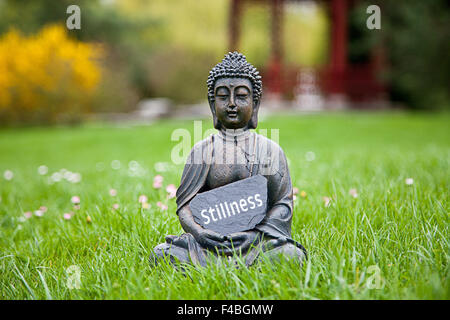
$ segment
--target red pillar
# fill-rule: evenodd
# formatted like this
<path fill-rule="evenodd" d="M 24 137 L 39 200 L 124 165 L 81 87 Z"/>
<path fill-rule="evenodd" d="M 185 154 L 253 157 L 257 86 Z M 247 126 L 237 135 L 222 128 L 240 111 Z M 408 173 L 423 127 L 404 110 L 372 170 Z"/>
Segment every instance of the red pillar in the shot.
<path fill-rule="evenodd" d="M 330 69 L 330 83 L 329 90 L 333 93 L 345 94 L 346 89 L 345 81 L 347 66 L 347 43 L 348 39 L 347 30 L 347 0 L 331 0 L 331 46 Z"/>
<path fill-rule="evenodd" d="M 241 0 L 231 0 L 229 15 L 229 51 L 233 51 L 238 50 L 240 33 L 240 24 L 242 9 L 242 5 Z"/>
<path fill-rule="evenodd" d="M 283 0 L 271 0 L 271 14 L 272 18 L 271 33 L 271 55 L 269 63 L 268 74 L 269 78 L 268 81 L 268 89 L 270 93 L 280 94 L 282 91 L 282 57 L 283 53 L 282 46 L 282 35 L 283 13 Z"/>

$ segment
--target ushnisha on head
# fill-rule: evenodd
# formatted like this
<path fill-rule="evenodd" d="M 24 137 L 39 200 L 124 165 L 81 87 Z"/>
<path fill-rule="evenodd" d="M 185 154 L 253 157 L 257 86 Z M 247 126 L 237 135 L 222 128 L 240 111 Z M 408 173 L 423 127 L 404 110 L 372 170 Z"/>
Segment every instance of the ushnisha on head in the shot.
<path fill-rule="evenodd" d="M 211 70 L 207 81 L 208 91 L 208 99 L 213 116 L 215 128 L 220 130 L 229 129 L 254 129 L 257 125 L 257 117 L 262 91 L 262 84 L 261 77 L 257 69 L 247 62 L 246 58 L 243 54 L 236 52 L 229 52 L 222 61 Z"/>

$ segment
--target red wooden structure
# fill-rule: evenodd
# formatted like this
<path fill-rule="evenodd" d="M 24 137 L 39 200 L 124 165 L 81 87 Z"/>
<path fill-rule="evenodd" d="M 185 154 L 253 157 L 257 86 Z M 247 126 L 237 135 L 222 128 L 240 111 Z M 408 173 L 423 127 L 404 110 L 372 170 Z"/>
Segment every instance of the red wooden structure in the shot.
<path fill-rule="evenodd" d="M 348 31 L 348 11 L 358 0 L 321 0 L 327 5 L 330 18 L 330 51 L 328 65 L 320 71 L 320 79 L 321 89 L 325 95 L 341 95 L 353 101 L 366 101 L 375 100 L 384 95 L 385 88 L 377 78 L 383 64 L 382 51 L 375 48 L 372 53 L 371 58 L 367 62 L 355 64 L 349 62 L 347 50 L 349 40 Z M 284 66 L 283 61 L 283 47 L 282 41 L 284 4 L 289 1 L 300 1 L 298 0 L 231 0 L 229 19 L 229 50 L 239 50 L 240 24 L 245 3 L 264 4 L 270 6 L 271 20 L 270 58 L 267 65 L 263 67 L 262 72 L 265 79 L 265 87 L 270 93 L 291 95 L 296 84 L 299 67 Z"/>

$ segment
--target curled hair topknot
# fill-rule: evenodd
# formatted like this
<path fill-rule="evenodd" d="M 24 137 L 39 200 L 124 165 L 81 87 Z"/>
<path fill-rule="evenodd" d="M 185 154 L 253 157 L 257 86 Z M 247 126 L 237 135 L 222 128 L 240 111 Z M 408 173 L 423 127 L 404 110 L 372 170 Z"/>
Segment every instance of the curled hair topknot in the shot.
<path fill-rule="evenodd" d="M 209 74 L 207 81 L 208 93 L 208 97 L 210 100 L 214 100 L 214 86 L 216 81 L 221 78 L 226 78 L 230 77 L 235 78 L 246 78 L 252 83 L 253 89 L 253 96 L 255 101 L 259 101 L 262 94 L 262 81 L 258 71 L 254 66 L 247 62 L 245 55 L 244 54 L 236 52 L 229 52 L 220 63 L 213 67 Z"/>

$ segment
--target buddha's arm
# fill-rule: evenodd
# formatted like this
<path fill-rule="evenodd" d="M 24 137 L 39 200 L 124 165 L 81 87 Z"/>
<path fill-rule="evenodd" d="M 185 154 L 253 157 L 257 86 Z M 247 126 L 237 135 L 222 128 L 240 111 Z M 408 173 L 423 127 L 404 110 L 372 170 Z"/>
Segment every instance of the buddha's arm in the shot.
<path fill-rule="evenodd" d="M 196 230 L 197 230 L 202 227 L 194 221 L 192 213 L 190 209 L 189 205 L 185 205 L 179 212 L 178 215 L 180 223 L 184 231 L 188 233 L 194 234 Z"/>
<path fill-rule="evenodd" d="M 194 221 L 192 213 L 188 204 L 186 204 L 179 210 L 178 214 L 180 223 L 185 231 L 193 235 L 197 242 L 204 246 L 208 248 L 219 248 L 224 246 L 226 238 L 215 232 L 211 230 L 202 227 Z"/>
<path fill-rule="evenodd" d="M 256 229 L 261 231 L 271 237 L 281 239 L 290 237 L 293 205 L 292 184 L 286 158 L 281 148 L 275 151 L 278 152 L 277 157 L 273 157 L 272 162 L 271 174 L 267 176 L 268 180 L 269 209 L 263 222 L 256 227 Z"/>
<path fill-rule="evenodd" d="M 231 250 L 235 249 L 239 249 L 245 252 L 249 249 L 251 245 L 255 245 L 258 244 L 261 239 L 262 236 L 260 232 L 256 230 L 249 230 L 247 231 L 234 233 L 229 235 L 228 238 L 230 242 L 230 246 L 224 250 L 222 251 L 226 253 L 233 251 Z"/>
<path fill-rule="evenodd" d="M 272 207 L 267 213 L 263 223 L 257 226 L 256 229 L 261 231 L 270 236 L 278 239 L 282 242 L 286 242 L 286 238 L 290 236 L 290 227 L 292 216 L 290 208 L 286 205 L 280 204 Z"/>
<path fill-rule="evenodd" d="M 272 219 L 283 220 L 290 219 L 291 217 L 291 210 L 285 205 L 275 205 L 270 209 L 266 215 L 267 219 Z"/>
<path fill-rule="evenodd" d="M 269 235 L 273 233 L 267 231 L 267 224 L 263 225 L 265 226 L 261 226 L 249 231 L 235 233 L 228 236 L 228 239 L 232 241 L 234 249 L 235 248 L 241 249 L 244 252 L 248 250 L 251 245 L 257 244 L 261 241 L 262 237 L 261 231 L 265 232 Z M 283 221 L 290 218 L 291 215 L 290 210 L 287 206 L 283 205 L 276 205 L 269 210 L 266 215 L 266 221 Z M 265 246 L 276 246 L 282 244 L 286 242 L 286 238 L 282 236 L 272 240 Z M 272 225 L 272 229 L 277 226 Z"/>

